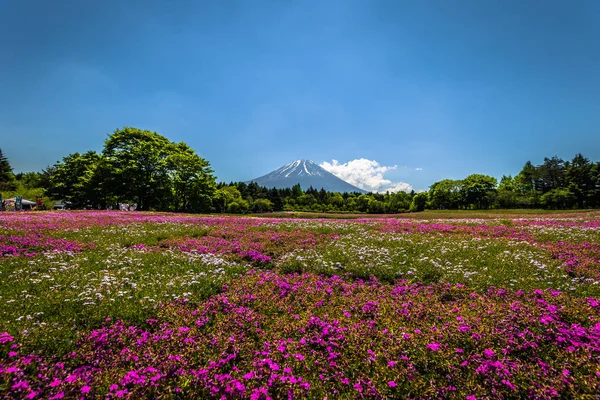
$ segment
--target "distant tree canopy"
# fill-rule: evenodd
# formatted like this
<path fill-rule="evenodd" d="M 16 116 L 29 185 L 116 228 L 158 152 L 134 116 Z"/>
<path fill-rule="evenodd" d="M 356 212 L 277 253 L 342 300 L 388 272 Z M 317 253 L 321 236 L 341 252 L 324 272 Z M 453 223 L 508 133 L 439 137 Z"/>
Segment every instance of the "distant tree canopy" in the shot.
<path fill-rule="evenodd" d="M 494 177 L 477 174 L 471 175 L 462 180 L 442 180 L 431 185 L 428 194 L 429 198 L 428 207 L 432 209 L 474 209 L 497 208 L 542 208 L 559 209 L 582 208 L 595 208 L 600 207 L 600 162 L 593 162 L 578 153 L 571 161 L 565 161 L 557 157 L 545 158 L 543 164 L 534 166 L 529 160 L 524 166 L 520 173 L 514 177 L 510 176 L 503 176 L 499 184 Z"/>
<path fill-rule="evenodd" d="M 35 172 L 14 174 L 9 162 L 0 149 L 0 192 L 6 197 L 18 194 L 31 198 L 43 197 L 46 204 L 54 200 L 66 201 L 73 208 L 106 208 L 122 203 L 136 203 L 139 210 L 234 213 L 285 211 L 345 212 L 358 213 L 387 213 L 416 212 L 431 209 L 545 208 L 551 209 L 600 208 L 600 162 L 593 162 L 579 153 L 569 162 L 556 157 L 545 158 L 543 164 L 535 166 L 529 160 L 516 176 L 503 176 L 498 183 L 496 178 L 481 174 L 473 174 L 459 180 L 446 179 L 433 183 L 428 192 L 367 193 L 337 193 L 311 187 L 304 191 L 299 185 L 282 189 L 262 187 L 255 183 L 234 182 L 217 184 L 208 161 L 200 157 L 186 143 L 174 143 L 158 133 L 126 126 L 110 134 L 101 153 L 91 152 L 71 154 L 39 173 Z"/>
<path fill-rule="evenodd" d="M 407 212 L 411 207 L 415 193 L 400 192 L 396 193 L 371 193 L 367 194 L 355 193 L 345 193 L 329 192 L 323 189 L 317 189 L 310 187 L 303 191 L 299 184 L 295 185 L 291 188 L 285 188 L 281 189 L 261 187 L 256 183 L 232 182 L 228 184 L 223 183 L 219 184 L 213 204 L 216 212 L 229 212 L 233 213 L 279 211 L 347 212 L 390 213 Z"/>
<path fill-rule="evenodd" d="M 107 138 L 101 155 L 91 151 L 83 154 L 75 153 L 68 156 L 48 169 L 50 175 L 47 190 L 53 198 L 66 200 L 75 208 L 102 208 L 119 203 L 136 203 L 139 210 L 179 211 L 202 212 L 211 211 L 216 184 L 209 162 L 198 156 L 186 143 L 173 143 L 159 133 L 128 127 L 116 131 Z"/>

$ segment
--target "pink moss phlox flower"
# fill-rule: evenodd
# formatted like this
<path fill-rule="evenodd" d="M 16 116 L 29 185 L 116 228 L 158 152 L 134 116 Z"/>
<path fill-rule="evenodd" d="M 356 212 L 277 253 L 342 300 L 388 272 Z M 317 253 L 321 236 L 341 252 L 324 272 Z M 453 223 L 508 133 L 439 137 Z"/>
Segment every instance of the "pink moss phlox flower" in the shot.
<path fill-rule="evenodd" d="M 0 333 L 0 344 L 11 342 L 14 340 L 14 337 L 8 334 L 8 332 L 4 332 Z"/>
<path fill-rule="evenodd" d="M 59 379 L 55 379 L 48 385 L 53 388 L 58 386 L 63 382 Z"/>
<path fill-rule="evenodd" d="M 19 390 L 24 389 L 22 390 L 29 388 L 29 385 L 27 381 L 18 381 L 18 382 L 13 385 L 12 385 L 11 389 L 14 390 Z"/>
<path fill-rule="evenodd" d="M 440 349 L 441 345 L 441 344 L 436 342 L 427 345 L 426 348 L 432 351 L 438 351 Z"/>

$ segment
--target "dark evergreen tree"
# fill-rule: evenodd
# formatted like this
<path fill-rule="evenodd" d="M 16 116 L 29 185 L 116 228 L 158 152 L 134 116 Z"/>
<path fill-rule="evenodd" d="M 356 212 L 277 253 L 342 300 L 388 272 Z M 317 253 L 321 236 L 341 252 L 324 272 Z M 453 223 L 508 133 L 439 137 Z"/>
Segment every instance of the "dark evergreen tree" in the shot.
<path fill-rule="evenodd" d="M 17 186 L 15 177 L 11 166 L 7 157 L 3 153 L 1 148 L 0 150 L 0 192 L 8 192 L 16 190 Z"/>

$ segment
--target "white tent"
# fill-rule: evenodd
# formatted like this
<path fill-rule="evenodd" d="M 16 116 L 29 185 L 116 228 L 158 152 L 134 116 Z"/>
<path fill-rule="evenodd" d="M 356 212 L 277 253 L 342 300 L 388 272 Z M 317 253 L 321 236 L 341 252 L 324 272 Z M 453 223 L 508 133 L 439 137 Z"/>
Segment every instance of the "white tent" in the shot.
<path fill-rule="evenodd" d="M 35 204 L 37 203 L 24 199 L 22 199 L 21 203 L 23 208 L 31 209 L 32 208 L 37 205 Z M 13 203 L 13 205 L 16 201 L 16 198 L 12 198 L 4 200 L 7 203 Z"/>
<path fill-rule="evenodd" d="M 37 203 L 24 199 L 22 199 L 22 205 L 26 205 L 35 206 L 36 204 Z M 7 199 L 7 201 L 14 202 L 16 202 L 16 198 L 10 198 L 12 199 Z"/>

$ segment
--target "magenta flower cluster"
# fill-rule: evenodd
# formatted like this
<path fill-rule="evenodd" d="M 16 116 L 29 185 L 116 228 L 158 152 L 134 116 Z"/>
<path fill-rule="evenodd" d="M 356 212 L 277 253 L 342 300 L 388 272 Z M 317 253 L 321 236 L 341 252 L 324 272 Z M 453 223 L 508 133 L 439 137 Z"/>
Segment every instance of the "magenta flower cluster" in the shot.
<path fill-rule="evenodd" d="M 0 235 L 0 257 L 5 256 L 24 256 L 31 257 L 35 256 L 40 252 L 50 251 L 53 252 L 78 252 L 84 249 L 94 247 L 93 243 L 83 243 L 59 238 L 55 238 L 40 234 L 28 233 L 30 234 L 14 235 L 8 236 Z"/>
<path fill-rule="evenodd" d="M 159 246 L 185 252 L 208 253 L 222 255 L 229 255 L 260 264 L 270 263 L 275 255 L 281 255 L 292 250 L 313 248 L 319 244 L 333 239 L 333 235 L 317 235 L 308 230 L 278 231 L 273 229 L 261 230 L 251 230 L 237 224 L 238 220 L 230 219 L 226 225 L 218 229 L 211 231 L 199 238 L 179 237 L 162 241 Z"/>
<path fill-rule="evenodd" d="M 116 321 L 82 336 L 77 351 L 61 359 L 22 354 L 10 334 L 1 334 L 0 388 L 10 397 L 41 398 L 153 398 L 179 396 L 187 398 L 240 398 L 255 399 L 340 397 L 345 398 L 520 398 L 541 399 L 591 397 L 600 391 L 600 300 L 577 298 L 554 290 L 523 292 L 492 288 L 484 294 L 473 293 L 463 285 L 437 284 L 427 286 L 400 281 L 393 285 L 385 285 L 375 281 L 349 281 L 337 276 L 327 278 L 313 274 L 289 275 L 251 272 L 202 304 L 192 304 L 182 301 L 164 306 L 157 317 L 143 326 L 132 326 Z"/>

